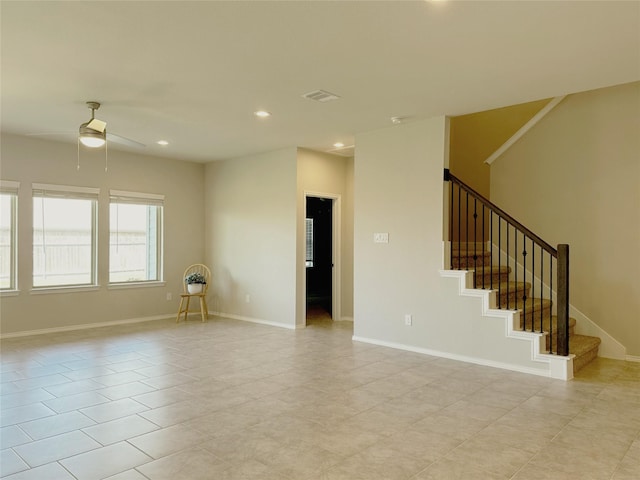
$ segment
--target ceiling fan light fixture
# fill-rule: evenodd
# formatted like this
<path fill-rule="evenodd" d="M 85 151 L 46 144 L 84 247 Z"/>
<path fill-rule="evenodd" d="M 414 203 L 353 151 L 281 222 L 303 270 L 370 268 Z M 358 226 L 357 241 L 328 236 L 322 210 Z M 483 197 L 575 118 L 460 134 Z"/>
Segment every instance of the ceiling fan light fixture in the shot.
<path fill-rule="evenodd" d="M 87 127 L 87 123 L 80 126 L 79 133 L 79 139 L 81 143 L 87 147 L 94 148 L 98 148 L 103 146 L 106 142 L 106 131 L 99 132 Z"/>

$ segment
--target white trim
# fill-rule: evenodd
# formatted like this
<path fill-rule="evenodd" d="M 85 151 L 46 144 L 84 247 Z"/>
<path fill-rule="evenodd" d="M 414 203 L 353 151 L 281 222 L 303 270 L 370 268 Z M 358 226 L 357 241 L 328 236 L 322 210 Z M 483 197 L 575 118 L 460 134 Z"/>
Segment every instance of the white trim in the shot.
<path fill-rule="evenodd" d="M 392 348 L 417 353 L 459 361 L 479 365 L 536 375 L 546 377 L 557 378 L 552 376 L 550 370 L 529 368 L 522 366 L 515 365 L 479 358 L 428 349 L 392 342 L 356 336 L 354 335 L 351 339 L 354 341 Z"/>
<path fill-rule="evenodd" d="M 107 286 L 109 290 L 119 290 L 140 288 L 161 287 L 166 285 L 166 281 L 150 281 L 146 282 L 133 282 L 111 283 Z"/>
<path fill-rule="evenodd" d="M 511 137 L 491 155 L 483 162 L 490 165 L 523 136 L 556 106 L 567 96 L 555 97 L 547 104 Z"/>
<path fill-rule="evenodd" d="M 8 289 L 6 290 L 0 290 L 0 297 L 9 297 L 18 296 L 20 292 L 18 289 Z"/>
<path fill-rule="evenodd" d="M 93 196 L 97 197 L 100 192 L 100 188 L 88 187 L 72 186 L 58 185 L 48 184 L 32 183 L 32 191 L 36 192 L 41 192 L 46 195 L 46 192 L 74 193 L 85 195 Z"/>
<path fill-rule="evenodd" d="M 17 194 L 20 186 L 20 182 L 14 181 L 4 180 L 0 180 L 0 192 L 6 194 Z"/>
<path fill-rule="evenodd" d="M 17 332 L 9 333 L 0 333 L 0 338 L 2 339 L 46 334 L 71 331 L 103 327 L 152 321 L 170 319 L 168 318 L 175 319 L 175 314 L 167 314 L 163 315 L 160 315 L 112 321 L 94 323 L 51 328 Z"/>
<path fill-rule="evenodd" d="M 161 194 L 156 194 L 135 192 L 127 191 L 113 190 L 109 190 L 110 202 L 116 203 L 131 202 L 145 203 L 144 201 L 150 202 L 154 204 L 161 204 L 164 202 L 165 196 Z"/>
<path fill-rule="evenodd" d="M 625 360 L 631 362 L 636 362 L 640 363 L 640 356 L 626 355 Z"/>
<path fill-rule="evenodd" d="M 271 326 L 293 330 L 297 328 L 304 328 L 304 325 L 300 326 L 287 324 L 280 322 L 276 322 L 260 319 L 232 314 L 225 313 L 221 312 L 211 312 L 211 310 L 208 314 L 224 318 L 243 321 L 253 323 Z"/>
<path fill-rule="evenodd" d="M 30 290 L 30 294 L 36 295 L 47 294 L 55 294 L 74 293 L 96 291 L 100 290 L 101 286 L 99 285 L 88 285 L 86 286 L 75 285 L 71 286 L 64 286 L 42 287 L 34 287 Z"/>

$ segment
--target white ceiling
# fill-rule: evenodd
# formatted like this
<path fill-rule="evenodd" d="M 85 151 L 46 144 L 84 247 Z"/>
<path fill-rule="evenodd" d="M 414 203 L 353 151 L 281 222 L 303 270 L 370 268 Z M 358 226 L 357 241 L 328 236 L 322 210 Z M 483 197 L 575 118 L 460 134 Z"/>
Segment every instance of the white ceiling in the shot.
<path fill-rule="evenodd" d="M 113 2 L 1 1 L 1 130 L 12 133 L 71 132 L 45 138 L 76 143 L 73 133 L 91 115 L 84 102 L 95 99 L 103 104 L 96 117 L 106 121 L 108 131 L 145 143 L 141 153 L 204 162 L 294 146 L 326 151 L 337 141 L 352 145 L 355 133 L 391 126 L 391 116 L 409 117 L 406 121 L 440 115 L 456 115 L 640 80 L 640 2 L 602 1 L 502 1 L 345 1 Z M 321 103 L 301 98 L 304 93 L 321 88 L 342 97 L 335 102 Z M 272 112 L 271 118 L 259 120 L 252 113 L 260 108 Z M 155 142 L 164 138 L 171 145 L 161 148 Z"/>

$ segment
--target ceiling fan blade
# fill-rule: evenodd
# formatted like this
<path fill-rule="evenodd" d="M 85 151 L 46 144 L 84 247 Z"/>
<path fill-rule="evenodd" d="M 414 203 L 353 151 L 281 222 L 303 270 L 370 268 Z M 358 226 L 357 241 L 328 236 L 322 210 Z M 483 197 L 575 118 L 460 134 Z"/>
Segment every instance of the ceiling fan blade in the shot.
<path fill-rule="evenodd" d="M 93 118 L 88 122 L 87 127 L 100 133 L 103 133 L 106 127 L 106 122 Z"/>
<path fill-rule="evenodd" d="M 108 141 L 132 147 L 144 148 L 146 145 L 142 143 L 114 134 L 107 132 L 106 136 Z"/>
<path fill-rule="evenodd" d="M 25 136 L 68 136 L 77 135 L 77 132 L 69 131 L 61 131 L 55 132 L 51 131 L 53 132 L 44 132 L 26 133 Z"/>

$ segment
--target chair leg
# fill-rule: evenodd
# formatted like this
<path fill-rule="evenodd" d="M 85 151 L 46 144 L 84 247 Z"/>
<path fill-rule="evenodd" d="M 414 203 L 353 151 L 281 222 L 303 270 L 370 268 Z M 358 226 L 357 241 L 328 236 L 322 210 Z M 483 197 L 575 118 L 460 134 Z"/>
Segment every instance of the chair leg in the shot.
<path fill-rule="evenodd" d="M 180 322 L 180 318 L 182 314 L 183 310 L 182 309 L 184 302 L 185 298 L 183 297 L 181 297 L 178 314 L 176 319 L 176 323 L 178 323 Z"/>
<path fill-rule="evenodd" d="M 200 313 L 202 316 L 202 321 L 204 324 L 205 314 L 209 317 L 209 313 L 207 310 L 207 301 L 204 297 L 204 295 L 200 295 Z"/>
<path fill-rule="evenodd" d="M 191 296 L 187 296 L 186 299 L 186 305 L 184 313 L 184 320 L 187 321 L 189 311 L 190 301 Z"/>
<path fill-rule="evenodd" d="M 208 306 L 205 295 L 204 297 L 203 295 L 203 299 L 205 308 L 206 315 L 205 313 L 207 320 L 209 316 L 209 313 Z"/>

